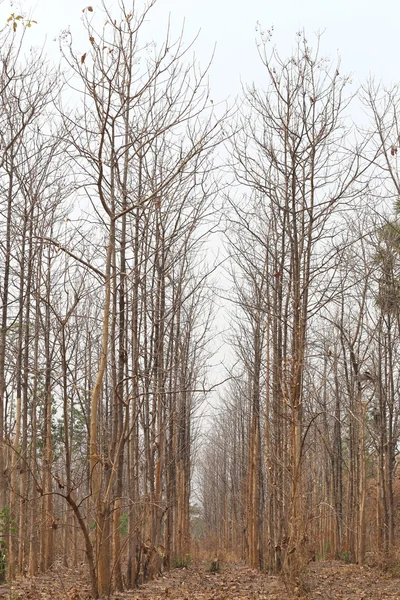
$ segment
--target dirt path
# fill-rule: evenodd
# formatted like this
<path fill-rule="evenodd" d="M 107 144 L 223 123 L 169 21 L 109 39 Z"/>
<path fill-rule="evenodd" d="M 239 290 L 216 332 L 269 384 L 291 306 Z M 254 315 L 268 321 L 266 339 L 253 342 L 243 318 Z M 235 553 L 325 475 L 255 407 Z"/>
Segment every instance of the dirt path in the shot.
<path fill-rule="evenodd" d="M 229 564 L 222 565 L 220 573 L 213 574 L 207 571 L 205 567 L 175 570 L 170 574 L 154 582 L 145 585 L 134 594 L 134 600 L 163 600 L 167 598 L 171 600 L 249 600 L 259 600 L 287 598 L 287 594 L 283 594 L 285 589 L 280 580 L 276 577 L 267 576 L 258 572 L 240 565 Z"/>
<path fill-rule="evenodd" d="M 134 600 L 163 600 L 167 598 L 175 600 L 288 600 L 291 596 L 279 578 L 261 573 L 239 565 L 230 564 L 222 566 L 221 573 L 213 575 L 207 572 L 204 568 L 183 570 L 176 570 L 167 577 L 145 585 L 133 595 Z M 307 593 L 309 600 L 374 600 L 395 599 L 400 600 L 400 579 L 389 578 L 376 569 L 354 565 L 347 565 L 342 562 L 327 562 L 311 563 L 306 580 Z"/>
<path fill-rule="evenodd" d="M 237 563 L 222 564 L 220 573 L 213 574 L 208 571 L 205 564 L 185 569 L 177 569 L 143 585 L 139 589 L 113 595 L 111 600 L 288 600 L 296 596 L 290 595 L 281 580 L 277 577 L 263 574 Z M 309 600 L 400 600 L 400 579 L 387 577 L 377 569 L 346 564 L 337 561 L 311 563 L 306 580 Z M 1 586 L 0 591 L 0 600 L 89 600 L 91 596 L 84 565 L 75 570 L 67 570 L 58 565 L 51 572 L 39 577 L 22 579 L 11 586 Z"/>

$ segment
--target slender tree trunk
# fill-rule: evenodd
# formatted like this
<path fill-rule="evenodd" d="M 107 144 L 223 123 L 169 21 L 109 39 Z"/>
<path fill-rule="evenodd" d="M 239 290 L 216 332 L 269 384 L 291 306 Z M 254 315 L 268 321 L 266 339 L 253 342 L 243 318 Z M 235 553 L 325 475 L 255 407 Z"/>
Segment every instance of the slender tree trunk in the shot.
<path fill-rule="evenodd" d="M 111 267 L 114 250 L 114 223 L 110 227 L 110 233 L 107 250 L 105 276 L 104 303 L 102 329 L 102 337 L 100 361 L 96 379 L 92 394 L 91 403 L 90 438 L 90 473 L 91 495 L 94 511 L 96 527 L 97 584 L 96 598 L 100 596 L 107 596 L 110 591 L 110 536 L 109 525 L 110 509 L 108 496 L 102 497 L 102 463 L 98 441 L 98 415 L 102 386 L 107 364 L 111 295 Z"/>

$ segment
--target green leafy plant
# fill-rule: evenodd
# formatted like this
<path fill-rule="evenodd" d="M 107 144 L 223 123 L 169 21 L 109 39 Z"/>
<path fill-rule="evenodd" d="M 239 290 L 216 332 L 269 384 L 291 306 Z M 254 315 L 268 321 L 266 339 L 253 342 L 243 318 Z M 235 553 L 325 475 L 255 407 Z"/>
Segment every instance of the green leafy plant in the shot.
<path fill-rule="evenodd" d="M 32 27 L 32 24 L 37 24 L 37 21 L 30 19 L 26 19 L 21 15 L 16 15 L 15 13 L 11 13 L 11 14 L 7 20 L 7 24 L 8 22 L 12 27 L 14 32 L 16 31 L 19 23 L 22 23 L 25 27 L 29 28 Z"/>
<path fill-rule="evenodd" d="M 7 549 L 6 544 L 4 540 L 10 533 L 16 532 L 16 520 L 11 519 L 11 515 L 10 508 L 6 507 L 0 511 L 0 582 L 4 583 L 6 579 L 8 560 Z"/>
<path fill-rule="evenodd" d="M 340 555 L 341 559 L 347 564 L 349 564 L 351 561 L 351 555 L 349 550 L 343 550 L 341 554 Z"/>
<path fill-rule="evenodd" d="M 173 567 L 176 568 L 185 568 L 189 567 L 192 561 L 192 558 L 190 554 L 186 554 L 188 555 L 177 556 L 174 558 L 173 563 Z"/>
<path fill-rule="evenodd" d="M 128 534 L 128 528 L 129 518 L 127 513 L 123 513 L 120 518 L 120 528 L 121 536 L 122 536 L 126 537 Z"/>

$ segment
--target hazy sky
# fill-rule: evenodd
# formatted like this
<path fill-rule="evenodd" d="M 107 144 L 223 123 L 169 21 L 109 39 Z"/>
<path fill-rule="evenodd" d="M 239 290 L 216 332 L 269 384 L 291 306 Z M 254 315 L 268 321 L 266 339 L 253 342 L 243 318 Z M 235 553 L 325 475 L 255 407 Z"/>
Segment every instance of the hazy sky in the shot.
<path fill-rule="evenodd" d="M 257 54 L 255 41 L 257 20 L 265 30 L 274 25 L 274 39 L 282 58 L 287 55 L 294 43 L 296 31 L 304 28 L 311 46 L 317 32 L 324 32 L 322 40 L 322 54 L 335 58 L 341 55 L 343 72 L 353 72 L 355 81 L 363 81 L 370 73 L 387 83 L 400 81 L 400 66 L 398 46 L 398 34 L 400 23 L 400 2 L 395 0 L 288 0 L 159 0 L 150 14 L 149 31 L 154 39 L 162 39 L 169 13 L 175 30 L 180 28 L 184 19 L 186 36 L 189 41 L 200 29 L 200 37 L 196 44 L 196 55 L 203 65 L 207 62 L 216 43 L 216 53 L 210 77 L 213 95 L 216 101 L 229 97 L 234 98 L 241 88 L 241 81 L 249 83 L 255 79 L 262 86 L 264 75 Z M 10 12 L 22 10 L 26 15 L 29 11 L 39 24 L 28 33 L 35 44 L 42 44 L 46 37 L 50 54 L 57 56 L 58 46 L 53 40 L 61 30 L 70 27 L 74 35 L 78 51 L 86 52 L 86 41 L 81 35 L 80 20 L 83 8 L 90 3 L 96 11 L 97 0 L 27 0 L 15 1 L 3 0 L 0 9 L 1 23 L 5 21 Z M 117 6 L 117 2 L 107 1 L 109 7 Z"/>

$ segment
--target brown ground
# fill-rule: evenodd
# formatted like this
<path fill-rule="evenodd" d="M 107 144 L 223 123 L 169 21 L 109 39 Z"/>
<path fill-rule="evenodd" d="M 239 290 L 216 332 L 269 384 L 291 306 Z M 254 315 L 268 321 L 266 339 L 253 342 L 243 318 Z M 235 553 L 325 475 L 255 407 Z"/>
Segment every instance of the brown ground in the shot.
<path fill-rule="evenodd" d="M 222 564 L 220 573 L 210 574 L 205 563 L 200 566 L 183 569 L 176 569 L 152 582 L 142 585 L 139 589 L 114 595 L 111 600 L 288 600 L 294 597 L 285 587 L 279 578 L 261 573 L 234 563 Z M 374 600 L 395 599 L 400 600 L 400 579 L 391 577 L 374 568 L 349 565 L 337 561 L 311 563 L 306 580 L 307 596 L 308 600 Z M 57 566 L 49 573 L 36 578 L 19 580 L 11 586 L 0 586 L 0 600 L 87 600 L 91 597 L 84 566 L 78 569 L 73 571 Z"/>

